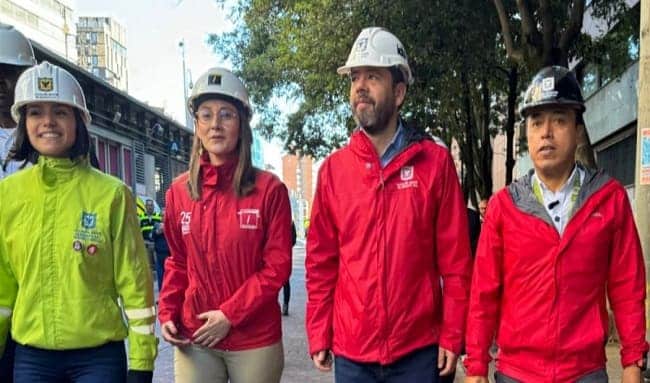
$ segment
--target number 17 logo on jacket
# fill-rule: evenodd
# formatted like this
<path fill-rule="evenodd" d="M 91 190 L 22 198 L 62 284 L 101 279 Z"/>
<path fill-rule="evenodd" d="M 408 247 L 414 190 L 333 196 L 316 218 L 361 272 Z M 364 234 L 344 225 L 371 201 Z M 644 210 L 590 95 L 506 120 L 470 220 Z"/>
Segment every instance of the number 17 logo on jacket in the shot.
<path fill-rule="evenodd" d="M 260 217 L 259 209 L 240 209 L 237 213 L 239 217 L 239 225 L 241 229 L 248 229 L 252 230 L 257 229 L 259 225 Z"/>

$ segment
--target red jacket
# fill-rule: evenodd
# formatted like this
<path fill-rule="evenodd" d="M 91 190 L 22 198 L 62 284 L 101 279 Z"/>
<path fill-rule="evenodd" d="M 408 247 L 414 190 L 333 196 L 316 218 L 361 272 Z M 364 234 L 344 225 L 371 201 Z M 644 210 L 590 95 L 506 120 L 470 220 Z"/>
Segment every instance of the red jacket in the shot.
<path fill-rule="evenodd" d="M 573 213 L 561 238 L 545 209 L 534 197 L 530 182 L 532 172 L 495 195 L 490 202 L 482 230 L 474 268 L 466 342 L 468 376 L 488 374 L 489 350 L 496 331 L 498 346 L 497 369 L 506 375 L 524 382 L 573 382 L 586 374 L 606 367 L 605 343 L 608 337 L 608 318 L 606 296 L 610 299 L 621 341 L 621 356 L 623 367 L 643 358 L 648 349 L 645 339 L 645 268 L 638 235 L 626 193 L 619 183 L 603 174 L 587 171 Z"/>
<path fill-rule="evenodd" d="M 308 297 L 306 322 L 310 354 L 330 348 L 336 354 L 356 361 L 388 364 L 417 349 L 437 343 L 457 353 L 461 350 L 468 300 L 471 269 L 466 210 L 453 162 L 448 151 L 412 128 L 405 131 L 408 146 L 382 170 L 378 156 L 366 134 L 358 130 L 352 135 L 349 145 L 331 155 L 321 167 L 310 223 L 307 246 L 306 273 Z M 444 294 L 441 288 L 441 277 L 444 284 Z"/>
<path fill-rule="evenodd" d="M 188 174 L 184 173 L 175 180 L 166 196 L 165 233 L 170 250 L 170 257 L 166 259 L 163 287 L 159 300 L 159 321 L 163 323 L 171 320 L 180 327 L 181 334 L 188 338 L 205 322 L 196 315 L 209 310 L 221 310 L 232 323 L 231 331 L 215 348 L 233 350 L 242 350 L 266 346 L 279 341 L 281 337 L 281 316 L 277 299 L 278 291 L 289 277 L 291 266 L 291 215 L 287 189 L 277 178 L 268 172 L 257 171 L 254 192 L 238 199 L 232 190 L 233 162 L 216 168 L 203 160 L 201 167 L 203 182 L 201 201 L 191 201 L 187 187 Z"/>

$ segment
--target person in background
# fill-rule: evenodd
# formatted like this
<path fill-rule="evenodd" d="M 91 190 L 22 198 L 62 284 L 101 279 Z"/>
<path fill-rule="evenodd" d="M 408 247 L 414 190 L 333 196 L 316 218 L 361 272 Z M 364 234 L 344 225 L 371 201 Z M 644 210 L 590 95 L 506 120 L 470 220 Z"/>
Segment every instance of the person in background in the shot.
<path fill-rule="evenodd" d="M 32 46 L 26 37 L 12 26 L 0 23 L 0 80 L 0 180 L 18 170 L 22 164 L 13 161 L 9 162 L 5 161 L 14 141 L 14 135 L 16 124 L 11 115 L 10 109 L 14 101 L 14 91 L 16 82 L 23 71 L 36 64 Z M 11 383 L 13 379 L 13 358 L 15 345 L 10 333 L 7 337 L 4 354 L 0 359 L 0 382 Z"/>
<path fill-rule="evenodd" d="M 140 229 L 146 246 L 149 262 L 153 268 L 155 264 L 154 253 L 154 241 L 153 234 L 155 225 L 162 222 L 161 216 L 155 210 L 154 200 L 148 198 L 145 202 L 145 211 L 139 215 Z"/>
<path fill-rule="evenodd" d="M 161 292 L 164 275 L 164 264 L 169 254 L 169 248 L 164 233 L 164 219 L 165 213 L 163 209 L 161 213 L 161 223 L 154 223 L 154 228 L 152 233 L 152 237 L 154 245 L 155 254 L 154 255 L 155 259 L 158 290 Z"/>
<path fill-rule="evenodd" d="M 479 207 L 478 205 L 480 217 L 481 222 L 483 222 L 485 218 L 486 213 L 488 204 L 488 199 L 486 198 L 482 198 L 479 202 Z"/>
<path fill-rule="evenodd" d="M 32 167 L 18 172 L 0 181 L 0 311 L 0 345 L 4 345 L 9 327 L 16 342 L 14 373 L 15 383 L 51 382 L 151 382 L 157 348 L 153 325 L 155 320 L 152 283 L 142 238 L 139 233 L 134 200 L 126 184 L 91 167 L 89 160 L 90 141 L 87 127 L 91 120 L 82 89 L 74 77 L 63 69 L 45 61 L 24 72 L 18 80 L 11 115 L 18 125 L 14 144 L 7 160 L 33 163 Z M 128 365 L 125 350 L 125 337 L 129 340 Z"/>
<path fill-rule="evenodd" d="M 289 315 L 289 304 L 291 292 L 290 279 L 287 280 L 283 287 L 283 296 L 282 315 L 287 316 Z M 294 222 L 291 223 L 292 237 L 292 247 L 296 245 L 297 235 L 296 230 Z"/>

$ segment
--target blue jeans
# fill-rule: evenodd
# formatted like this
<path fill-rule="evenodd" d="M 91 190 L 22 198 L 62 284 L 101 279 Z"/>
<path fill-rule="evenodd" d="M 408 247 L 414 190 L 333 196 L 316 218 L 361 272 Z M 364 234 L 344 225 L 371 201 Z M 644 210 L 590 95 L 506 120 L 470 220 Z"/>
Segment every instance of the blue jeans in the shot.
<path fill-rule="evenodd" d="M 46 350 L 17 344 L 15 356 L 14 383 L 121 383 L 126 382 L 127 366 L 124 342 L 110 342 L 102 346 L 91 348 L 68 350 Z"/>
<path fill-rule="evenodd" d="M 12 339 L 10 332 L 7 336 L 7 340 L 5 345 L 5 349 L 4 353 L 0 359 L 0 382 L 5 383 L 13 383 L 13 378 L 14 356 L 16 344 Z"/>
<path fill-rule="evenodd" d="M 414 351 L 398 360 L 388 365 L 381 365 L 378 363 L 361 363 L 353 361 L 344 357 L 335 356 L 335 361 L 334 370 L 336 383 L 439 383 L 439 372 L 437 367 L 438 349 L 438 345 L 433 345 Z"/>

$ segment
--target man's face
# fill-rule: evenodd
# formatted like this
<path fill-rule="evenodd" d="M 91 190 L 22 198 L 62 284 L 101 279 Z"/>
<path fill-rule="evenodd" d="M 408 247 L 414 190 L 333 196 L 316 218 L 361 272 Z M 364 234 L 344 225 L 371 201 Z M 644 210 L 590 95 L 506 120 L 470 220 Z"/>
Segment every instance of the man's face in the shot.
<path fill-rule="evenodd" d="M 531 159 L 537 171 L 550 176 L 563 173 L 575 164 L 575 154 L 579 129 L 585 128 L 576 124 L 576 111 L 570 107 L 552 106 L 533 110 L 526 119 L 528 147 Z"/>
<path fill-rule="evenodd" d="M 406 89 L 405 83 L 394 84 L 391 73 L 387 68 L 367 67 L 360 67 L 351 69 L 350 78 L 351 82 L 350 91 L 350 103 L 355 120 L 359 126 L 364 128 L 368 134 L 378 133 L 384 130 L 387 126 L 391 118 L 397 113 L 399 105 L 403 102 Z"/>
<path fill-rule="evenodd" d="M 145 203 L 146 211 L 148 214 L 152 214 L 154 211 L 154 205 L 152 200 L 147 200 Z"/>
<path fill-rule="evenodd" d="M 25 68 L 11 65 L 0 65 L 0 113 L 4 115 L 9 115 L 11 106 L 13 105 L 14 99 L 15 86 L 19 76 Z"/>
<path fill-rule="evenodd" d="M 479 212 L 481 219 L 484 219 L 487 207 L 488 201 L 484 199 L 480 201 L 478 205 L 479 211 Z"/>

